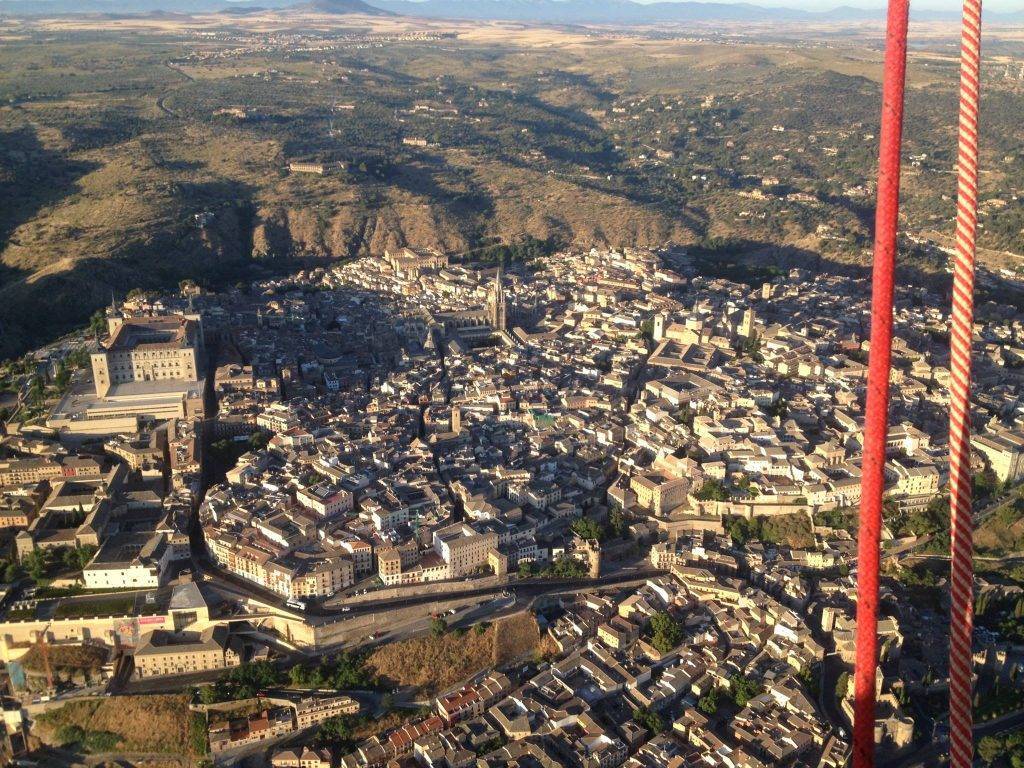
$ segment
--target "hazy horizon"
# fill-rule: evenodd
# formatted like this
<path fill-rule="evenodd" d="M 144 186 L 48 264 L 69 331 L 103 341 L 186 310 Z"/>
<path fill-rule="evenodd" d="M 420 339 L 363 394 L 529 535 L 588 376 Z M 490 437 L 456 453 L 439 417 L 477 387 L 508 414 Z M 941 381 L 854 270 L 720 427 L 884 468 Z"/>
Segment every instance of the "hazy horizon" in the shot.
<path fill-rule="evenodd" d="M 825 4 L 812 0 L 725 0 L 629 0 L 642 5 L 666 3 L 698 2 L 708 4 L 744 4 L 769 8 L 773 7 L 825 12 L 843 7 L 863 9 L 884 9 L 886 4 L 877 0 L 842 0 Z M 928 0 L 930 1 L 912 3 L 912 10 L 941 11 L 959 11 L 962 5 L 955 0 Z M 985 9 L 1000 12 L 1010 12 L 1024 9 L 1024 4 L 1018 0 L 988 0 L 985 4 Z M 226 0 L 227 2 L 246 3 L 258 3 L 260 0 Z M 609 2 L 614 0 L 594 0 L 595 4 L 602 2 Z M 408 0 L 412 2 L 429 2 L 429 0 Z M 481 2 L 491 2 L 494 0 L 477 0 Z M 374 0 L 365 0 L 372 5 Z"/>
<path fill-rule="evenodd" d="M 841 0 L 823 5 L 815 0 L 724 0 L 629 0 L 638 4 L 645 5 L 664 3 L 698 2 L 708 4 L 743 4 L 771 8 L 781 8 L 825 12 L 843 7 L 862 9 L 881 9 L 885 7 L 885 3 L 874 0 Z M 956 0 L 927 0 L 912 4 L 912 10 L 956 12 L 962 7 Z M 1019 0 L 989 0 L 985 5 L 986 10 L 998 12 L 1024 11 L 1024 4 Z M 261 0 L 224 0 L 224 2 L 242 5 L 260 5 Z M 172 10 L 179 0 L 166 0 L 165 6 Z M 24 0 L 0 0 L 0 7 L 9 3 L 21 2 Z M 118 0 L 104 0 L 116 9 L 118 5 Z M 592 0 L 597 4 L 617 0 Z M 431 0 L 409 0 L 409 2 L 428 2 Z M 493 2 L 493 0 L 476 0 L 480 2 Z M 365 0 L 372 5 L 375 0 Z M 564 0 L 552 0 L 558 2 Z"/>

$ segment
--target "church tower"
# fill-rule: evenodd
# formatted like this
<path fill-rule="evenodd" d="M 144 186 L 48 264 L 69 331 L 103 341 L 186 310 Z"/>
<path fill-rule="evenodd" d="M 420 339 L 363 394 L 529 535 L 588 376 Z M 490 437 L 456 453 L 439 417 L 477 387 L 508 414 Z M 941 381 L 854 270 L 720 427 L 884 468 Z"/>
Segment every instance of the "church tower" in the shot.
<path fill-rule="evenodd" d="M 111 305 L 109 309 L 106 313 L 107 327 L 108 336 L 112 338 L 119 327 L 124 323 L 125 317 L 119 306 L 114 293 L 112 289 L 111 294 Z"/>
<path fill-rule="evenodd" d="M 507 327 L 507 311 L 506 302 L 503 284 L 503 270 L 499 267 L 492 290 L 492 293 L 489 301 L 490 321 L 492 328 L 496 331 L 504 331 Z"/>
<path fill-rule="evenodd" d="M 755 313 L 753 307 L 748 307 L 744 312 L 738 335 L 743 338 L 750 339 L 754 337 L 755 333 Z"/>
<path fill-rule="evenodd" d="M 652 335 L 655 342 L 660 342 L 665 338 L 666 322 L 667 318 L 664 312 L 655 315 L 653 323 L 653 331 Z"/>

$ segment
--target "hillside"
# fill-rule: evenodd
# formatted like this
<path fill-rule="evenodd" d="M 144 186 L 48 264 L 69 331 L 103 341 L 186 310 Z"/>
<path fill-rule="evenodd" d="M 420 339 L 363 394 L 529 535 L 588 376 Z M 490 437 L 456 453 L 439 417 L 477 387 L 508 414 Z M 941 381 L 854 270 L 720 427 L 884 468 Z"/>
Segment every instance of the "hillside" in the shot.
<path fill-rule="evenodd" d="M 547 639 L 541 632 L 534 617 L 527 612 L 502 619 L 489 626 L 479 625 L 468 631 L 450 631 L 440 636 L 426 635 L 379 646 L 368 657 L 367 664 L 386 684 L 414 688 L 422 695 L 433 695 L 449 688 L 485 669 L 506 664 L 544 652 L 547 648 Z"/>
<path fill-rule="evenodd" d="M 388 15 L 392 12 L 372 6 L 360 0 L 312 0 L 307 3 L 300 3 L 294 6 L 295 10 L 319 13 L 340 14 Z"/>
<path fill-rule="evenodd" d="M 189 755 L 188 728 L 189 714 L 187 697 L 183 695 L 153 695 L 149 696 L 122 696 L 101 700 L 75 701 L 41 714 L 36 718 L 33 730 L 45 743 L 59 745 L 71 729 L 78 729 L 87 736 L 100 734 L 104 737 L 95 741 L 126 752 L 161 753 L 176 755 Z"/>
<path fill-rule="evenodd" d="M 977 552 L 981 555 L 989 557 L 1008 557 L 1019 556 L 1024 550 L 1024 488 L 1018 488 L 987 514 L 976 529 L 974 535 L 974 542 Z"/>
<path fill-rule="evenodd" d="M 316 12 L 217 14 L 201 22 L 231 40 L 194 43 L 194 19 L 84 20 L 55 40 L 49 22 L 22 21 L 0 52 L 0 356 L 19 354 L 85 320 L 115 292 L 175 285 L 186 276 L 215 288 L 312 261 L 371 254 L 405 244 L 455 252 L 528 235 L 581 245 L 641 246 L 727 242 L 744 244 L 726 256 L 822 269 L 860 268 L 869 258 L 880 54 L 856 42 L 836 51 L 783 43 L 735 45 L 502 25 L 419 21 L 324 11 L 361 9 L 355 0 L 321 0 Z M 949 137 L 955 115 L 956 64 L 944 54 L 923 52 L 911 60 L 907 155 L 917 158 L 904 174 L 906 231 L 941 238 L 952 214 Z M 1024 213 L 1012 200 L 1024 177 L 1024 156 L 1012 141 L 1024 89 L 999 79 L 986 93 L 982 244 L 994 265 L 1015 263 Z M 945 255 L 919 246 L 900 263 L 914 266 L 922 279 L 944 279 Z M 293 160 L 326 163 L 325 175 L 289 172 Z M 286 31 L 269 43 L 261 30 L 269 23 Z M 312 43 L 296 51 L 293 34 Z M 996 36 L 989 50 L 1010 45 Z"/>

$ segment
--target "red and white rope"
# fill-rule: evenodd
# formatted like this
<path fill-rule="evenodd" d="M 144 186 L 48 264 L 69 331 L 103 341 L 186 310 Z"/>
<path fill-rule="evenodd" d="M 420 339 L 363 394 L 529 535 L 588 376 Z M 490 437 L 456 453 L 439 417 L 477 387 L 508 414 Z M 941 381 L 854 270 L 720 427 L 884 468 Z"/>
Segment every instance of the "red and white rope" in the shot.
<path fill-rule="evenodd" d="M 896 234 L 898 215 L 909 0 L 889 0 L 883 90 L 878 191 L 873 272 L 871 341 L 866 402 L 861 511 L 858 547 L 858 585 L 853 750 L 854 768 L 871 768 L 874 764 L 874 726 L 875 676 L 878 662 L 877 623 L 881 513 L 884 484 L 885 444 L 887 435 Z M 970 457 L 970 383 L 978 165 L 978 126 L 981 0 L 964 0 L 963 14 L 958 152 L 958 188 L 951 338 L 950 457 L 951 533 L 950 712 L 951 768 L 971 768 L 973 752 L 972 725 L 972 660 L 973 584 Z"/>
<path fill-rule="evenodd" d="M 950 683 L 950 768 L 971 768 L 973 755 L 972 722 L 972 634 L 973 612 L 972 511 L 970 461 L 970 414 L 971 350 L 974 315 L 973 305 L 978 165 L 978 137 L 981 0 L 964 0 L 963 7 L 957 177 L 956 252 L 954 267 L 952 311 L 950 334 L 951 356 L 950 430 L 951 588 L 949 677 Z"/>

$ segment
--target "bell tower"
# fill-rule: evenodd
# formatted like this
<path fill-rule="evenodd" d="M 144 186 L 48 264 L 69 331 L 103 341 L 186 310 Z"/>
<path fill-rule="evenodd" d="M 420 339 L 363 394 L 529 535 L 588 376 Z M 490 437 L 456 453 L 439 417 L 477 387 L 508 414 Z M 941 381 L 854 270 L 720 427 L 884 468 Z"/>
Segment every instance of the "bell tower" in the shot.
<path fill-rule="evenodd" d="M 495 279 L 489 301 L 489 317 L 492 328 L 496 331 L 504 331 L 507 327 L 507 309 L 503 283 L 503 270 L 499 267 Z"/>

